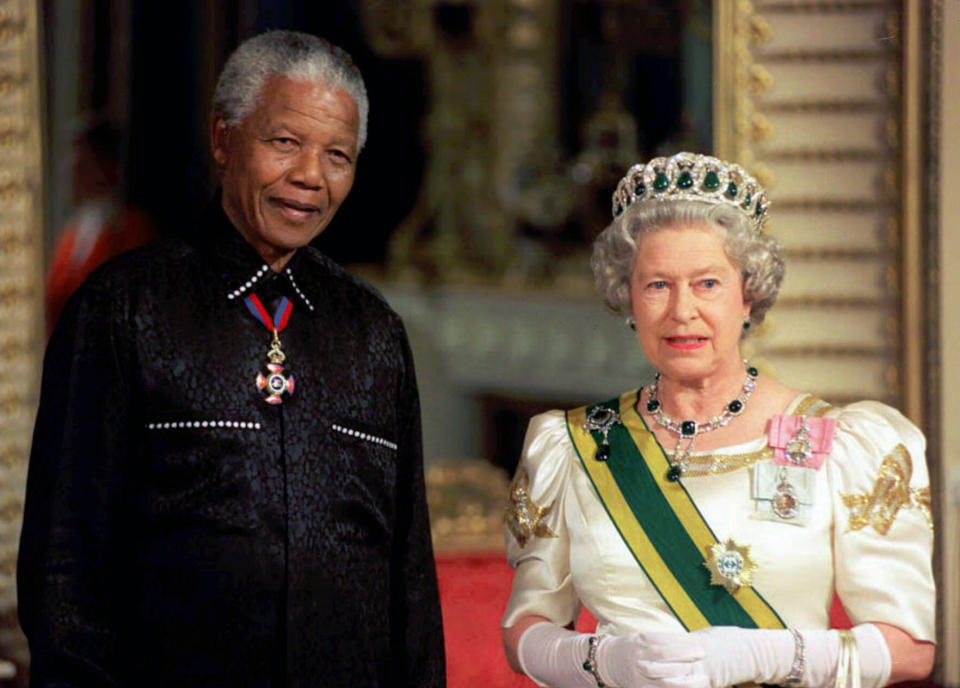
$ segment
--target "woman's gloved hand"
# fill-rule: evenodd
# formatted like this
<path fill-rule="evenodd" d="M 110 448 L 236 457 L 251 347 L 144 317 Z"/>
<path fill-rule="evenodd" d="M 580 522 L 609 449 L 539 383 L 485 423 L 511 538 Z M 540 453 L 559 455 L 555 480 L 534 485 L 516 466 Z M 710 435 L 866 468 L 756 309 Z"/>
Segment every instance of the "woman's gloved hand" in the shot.
<path fill-rule="evenodd" d="M 798 651 L 798 643 L 790 630 L 743 629 L 735 627 L 712 627 L 685 634 L 661 634 L 639 633 L 632 636 L 638 644 L 646 647 L 645 656 L 637 663 L 644 685 L 650 688 L 722 688 L 748 682 L 774 684 L 782 684 L 791 674 Z M 833 685 L 839 655 L 840 643 L 838 632 L 824 629 L 800 632 L 803 646 L 802 670 L 799 675 L 799 684 L 808 688 L 821 688 Z M 872 624 L 863 624 L 853 629 L 859 651 L 861 681 L 864 688 L 880 688 L 890 676 L 890 655 L 885 641 L 879 630 Z"/>
<path fill-rule="evenodd" d="M 625 636 L 604 637 L 597 648 L 597 660 L 600 674 L 606 684 L 620 688 L 680 688 L 688 686 L 692 688 L 708 688 L 705 680 L 696 679 L 692 673 L 697 664 L 706 659 L 705 650 L 702 644 L 687 642 L 688 633 L 640 632 Z"/>
<path fill-rule="evenodd" d="M 713 627 L 688 633 L 639 632 L 630 635 L 603 637 L 597 646 L 595 657 L 598 675 L 607 686 L 622 688 L 722 688 L 748 682 L 780 684 L 786 680 L 793 668 L 798 646 L 791 631 Z M 595 677 L 582 666 L 588 655 L 590 635 L 573 632 L 544 621 L 529 627 L 520 640 L 518 654 L 525 673 L 540 685 L 561 688 L 592 688 L 597 685 Z M 825 688 L 833 684 L 839 653 L 839 636 L 835 630 L 802 631 L 804 662 L 799 684 L 807 688 Z M 890 674 L 890 656 L 883 636 L 873 624 L 863 624 L 853 629 L 860 653 L 860 671 L 863 688 L 881 688 Z"/>
<path fill-rule="evenodd" d="M 595 653 L 597 672 L 604 685 L 619 688 L 641 688 L 661 686 L 686 686 L 685 682 L 669 683 L 669 679 L 686 678 L 693 669 L 696 661 L 704 659 L 703 649 L 695 643 L 683 642 L 691 634 L 681 633 L 639 633 L 623 636 L 605 636 L 600 640 Z M 525 631 L 518 644 L 518 657 L 524 672 L 539 685 L 560 688 L 597 688 L 597 678 L 583 666 L 588 656 L 590 634 L 577 633 L 548 622 L 542 622 L 532 626 Z"/>

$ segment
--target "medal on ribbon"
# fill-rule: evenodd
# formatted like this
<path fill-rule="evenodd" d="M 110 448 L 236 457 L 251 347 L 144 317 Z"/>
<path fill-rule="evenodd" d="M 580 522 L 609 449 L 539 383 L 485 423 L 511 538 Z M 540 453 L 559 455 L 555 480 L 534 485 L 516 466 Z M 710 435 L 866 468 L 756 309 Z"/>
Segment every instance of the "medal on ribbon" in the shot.
<path fill-rule="evenodd" d="M 770 419 L 768 443 L 773 455 L 770 462 L 761 461 L 754 465 L 752 496 L 758 504 L 752 518 L 802 526 L 807 525 L 811 520 L 816 473 L 822 468 L 831 448 L 837 419 L 813 416 L 776 414 Z"/>
<path fill-rule="evenodd" d="M 283 331 L 288 323 L 294 305 L 286 297 L 282 298 L 272 319 L 256 294 L 252 293 L 243 299 L 249 310 L 272 334 L 272 340 L 267 355 L 265 370 L 257 373 L 255 383 L 257 390 L 265 395 L 265 401 L 273 405 L 283 403 L 283 395 L 292 395 L 294 391 L 294 376 L 283 366 L 286 356 L 282 350 L 279 333 Z"/>

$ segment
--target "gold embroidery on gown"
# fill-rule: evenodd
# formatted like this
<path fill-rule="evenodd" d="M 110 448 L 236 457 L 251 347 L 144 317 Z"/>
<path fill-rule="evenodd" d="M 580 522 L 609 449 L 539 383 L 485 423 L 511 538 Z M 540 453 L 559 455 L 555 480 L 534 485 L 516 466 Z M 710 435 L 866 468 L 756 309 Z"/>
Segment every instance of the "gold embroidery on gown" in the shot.
<path fill-rule="evenodd" d="M 918 508 L 925 517 L 931 530 L 934 528 L 931 509 L 931 493 L 929 487 L 911 490 L 911 506 Z"/>
<path fill-rule="evenodd" d="M 521 468 L 516 475 L 511 486 L 505 517 L 505 522 L 520 546 L 524 547 L 531 537 L 557 538 L 557 536 L 543 521 L 553 508 L 553 503 L 545 507 L 541 507 L 534 503 L 529 493 L 529 475 Z"/>
<path fill-rule="evenodd" d="M 903 444 L 898 444 L 891 453 L 886 456 L 881 465 L 877 479 L 871 492 L 860 494 L 840 494 L 844 504 L 850 509 L 848 529 L 852 531 L 871 526 L 882 535 L 886 535 L 901 508 L 919 508 L 932 528 L 932 520 L 930 510 L 930 488 L 911 489 L 909 485 L 913 470 L 912 462 L 909 452 Z"/>

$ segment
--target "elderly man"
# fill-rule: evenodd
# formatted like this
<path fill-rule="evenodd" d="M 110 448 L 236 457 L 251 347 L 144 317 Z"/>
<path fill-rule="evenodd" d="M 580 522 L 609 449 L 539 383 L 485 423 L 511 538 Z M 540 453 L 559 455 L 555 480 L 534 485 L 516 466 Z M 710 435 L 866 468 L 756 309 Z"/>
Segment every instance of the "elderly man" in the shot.
<path fill-rule="evenodd" d="M 21 623 L 31 643 L 33 686 L 441 686 L 444 678 L 442 633 L 423 484 L 418 400 L 413 365 L 401 320 L 373 290 L 306 245 L 327 226 L 351 188 L 366 129 L 368 103 L 361 75 L 345 52 L 313 36 L 273 31 L 247 41 L 231 56 L 218 82 L 211 125 L 212 154 L 222 174 L 222 191 L 187 241 L 168 240 L 126 255 L 94 274 L 69 303 L 49 343 L 29 475 L 18 575 Z"/>

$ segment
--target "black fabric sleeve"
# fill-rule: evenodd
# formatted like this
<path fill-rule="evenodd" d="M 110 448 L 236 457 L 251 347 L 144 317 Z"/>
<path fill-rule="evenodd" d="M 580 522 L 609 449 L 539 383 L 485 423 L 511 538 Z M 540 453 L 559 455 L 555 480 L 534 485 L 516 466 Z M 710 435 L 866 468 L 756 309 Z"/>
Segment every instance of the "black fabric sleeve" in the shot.
<path fill-rule="evenodd" d="M 442 623 L 426 499 L 423 468 L 420 412 L 413 360 L 406 335 L 401 326 L 401 341 L 403 365 L 397 397 L 399 422 L 397 508 L 391 566 L 391 634 L 398 686 L 423 687 L 445 687 L 445 667 Z"/>
<path fill-rule="evenodd" d="M 31 648 L 31 686 L 112 686 L 120 684 L 116 666 L 118 630 L 116 610 L 123 580 L 124 537 L 121 531 L 125 464 L 130 445 L 132 410 L 128 381 L 123 374 L 116 322 L 120 308 L 112 289 L 86 285 L 70 300 L 50 341 L 45 356 L 40 401 L 30 460 L 17 572 L 19 616 Z"/>

